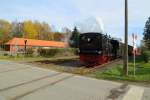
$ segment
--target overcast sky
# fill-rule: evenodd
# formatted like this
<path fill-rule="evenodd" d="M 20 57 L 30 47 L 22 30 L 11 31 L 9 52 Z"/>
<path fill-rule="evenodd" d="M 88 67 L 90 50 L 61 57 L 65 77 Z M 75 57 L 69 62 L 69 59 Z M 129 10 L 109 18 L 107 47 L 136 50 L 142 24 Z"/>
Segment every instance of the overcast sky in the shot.
<path fill-rule="evenodd" d="M 92 16 L 93 17 L 99 17 L 103 20 L 105 31 L 113 36 L 120 38 L 123 38 L 124 34 L 124 0 L 0 0 L 0 10 L 1 14 L 0 15 L 0 19 L 5 19 L 10 21 L 19 20 L 17 21 L 30 20 L 34 20 L 45 21 L 49 23 L 50 25 L 54 25 L 60 28 L 61 27 L 68 26 L 66 27 L 72 28 L 74 27 L 74 23 L 82 20 Z M 150 5 L 150 0 L 129 0 L 129 42 L 131 45 L 131 33 L 134 32 L 138 34 L 138 44 L 139 44 L 142 37 L 144 25 L 147 19 L 150 15 L 150 8 L 149 3 Z"/>

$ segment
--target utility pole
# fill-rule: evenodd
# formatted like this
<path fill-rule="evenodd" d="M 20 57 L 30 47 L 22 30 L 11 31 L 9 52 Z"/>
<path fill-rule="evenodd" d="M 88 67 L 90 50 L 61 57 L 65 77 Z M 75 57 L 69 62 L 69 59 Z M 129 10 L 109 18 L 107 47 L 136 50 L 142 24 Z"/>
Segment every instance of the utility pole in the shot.
<path fill-rule="evenodd" d="M 124 48 L 124 60 L 123 71 L 124 75 L 126 75 L 127 77 L 128 73 L 128 0 L 125 0 L 125 34 L 124 43 L 125 41 Z"/>

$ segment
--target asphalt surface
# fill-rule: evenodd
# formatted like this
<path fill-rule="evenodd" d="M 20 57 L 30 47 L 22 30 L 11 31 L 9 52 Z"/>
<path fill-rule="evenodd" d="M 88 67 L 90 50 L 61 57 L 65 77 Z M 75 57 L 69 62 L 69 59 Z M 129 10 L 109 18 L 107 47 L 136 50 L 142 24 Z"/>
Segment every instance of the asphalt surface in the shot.
<path fill-rule="evenodd" d="M 53 71 L 36 67 L 34 66 L 22 64 L 15 63 L 10 61 L 0 61 L 0 100 L 150 100 L 150 90 L 149 88 L 134 86 L 130 86 L 115 82 L 100 80 L 95 79 L 81 76 L 77 76 L 77 75 L 58 72 Z"/>

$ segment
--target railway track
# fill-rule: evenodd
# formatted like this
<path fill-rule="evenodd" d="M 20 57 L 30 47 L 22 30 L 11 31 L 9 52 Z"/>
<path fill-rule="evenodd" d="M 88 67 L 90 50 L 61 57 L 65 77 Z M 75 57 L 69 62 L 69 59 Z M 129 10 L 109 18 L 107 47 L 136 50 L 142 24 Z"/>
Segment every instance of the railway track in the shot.
<path fill-rule="evenodd" d="M 100 65 L 99 65 L 92 67 L 88 67 L 84 65 L 81 64 L 79 58 L 71 58 L 66 60 L 62 60 L 64 59 L 58 60 L 52 60 L 54 61 L 48 60 L 38 61 L 30 63 L 28 63 L 26 64 L 33 65 L 38 67 L 47 68 L 45 69 L 50 69 L 62 72 L 72 73 L 75 74 L 84 75 L 96 70 L 103 70 L 103 69 L 111 67 L 112 65 L 117 66 L 115 65 L 123 63 L 120 61 L 122 61 L 121 59 L 117 59 L 110 61 L 107 63 Z"/>

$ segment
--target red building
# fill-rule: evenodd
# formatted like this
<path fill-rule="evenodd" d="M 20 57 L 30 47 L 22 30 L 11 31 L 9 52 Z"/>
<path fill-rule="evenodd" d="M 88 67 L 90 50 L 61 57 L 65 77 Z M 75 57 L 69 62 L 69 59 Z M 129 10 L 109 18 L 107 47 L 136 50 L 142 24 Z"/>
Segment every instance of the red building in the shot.
<path fill-rule="evenodd" d="M 10 40 L 5 44 L 6 46 L 6 50 L 9 51 L 13 51 L 24 50 L 25 46 L 25 40 L 26 42 L 26 48 L 65 48 L 65 46 L 64 42 L 51 41 L 39 40 L 32 39 L 18 38 L 14 38 Z"/>

